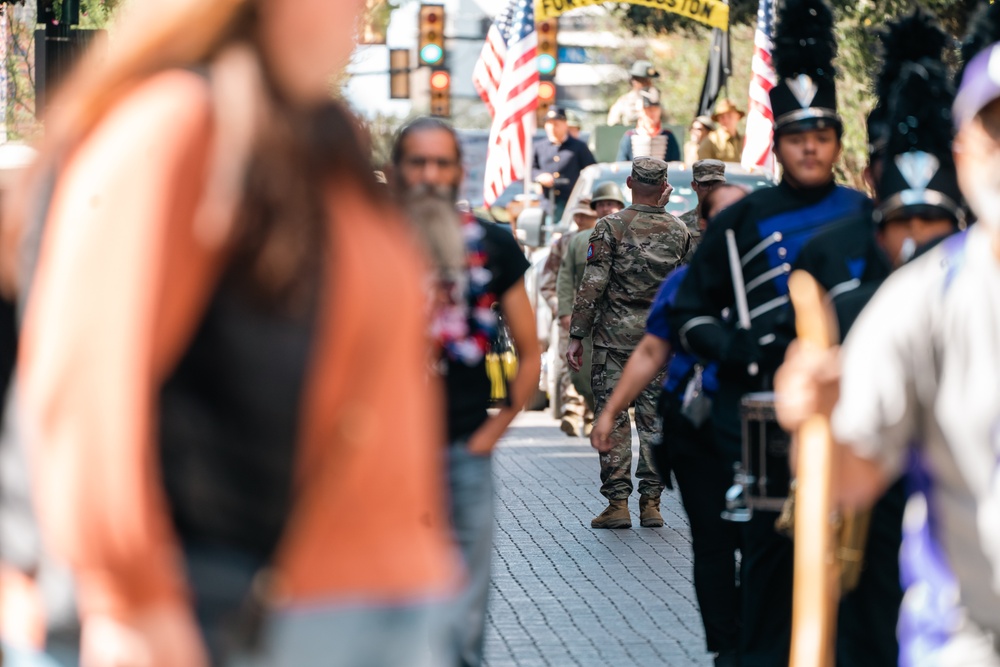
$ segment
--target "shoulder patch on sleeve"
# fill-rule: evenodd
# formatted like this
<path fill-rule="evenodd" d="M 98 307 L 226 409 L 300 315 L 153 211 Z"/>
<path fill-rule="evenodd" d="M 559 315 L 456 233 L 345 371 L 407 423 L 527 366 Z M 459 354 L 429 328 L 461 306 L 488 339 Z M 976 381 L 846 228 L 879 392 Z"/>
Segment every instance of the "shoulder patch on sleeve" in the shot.
<path fill-rule="evenodd" d="M 588 248 L 586 256 L 587 261 L 589 261 L 593 258 L 594 252 L 594 247 L 592 243 L 588 245 Z"/>

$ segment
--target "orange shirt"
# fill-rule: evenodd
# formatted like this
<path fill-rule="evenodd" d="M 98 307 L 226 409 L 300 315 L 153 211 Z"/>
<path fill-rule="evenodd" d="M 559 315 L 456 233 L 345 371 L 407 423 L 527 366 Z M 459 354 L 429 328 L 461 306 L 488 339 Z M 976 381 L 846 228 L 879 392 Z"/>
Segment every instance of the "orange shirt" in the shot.
<path fill-rule="evenodd" d="M 187 72 L 171 71 L 155 76 L 124 98 L 80 145 L 62 171 L 49 216 L 23 332 L 19 371 L 27 424 L 31 430 L 37 506 L 50 549 L 70 562 L 79 580 L 82 612 L 124 616 L 153 603 L 183 603 L 187 594 L 180 553 L 157 468 L 156 407 L 159 388 L 189 344 L 226 261 L 226 247 L 210 242 L 195 223 L 213 132 L 208 90 L 203 79 Z M 425 327 L 420 261 L 402 224 L 388 211 L 344 187 L 329 190 L 328 262 L 312 357 L 301 408 L 296 501 L 277 560 L 282 597 L 291 601 L 408 601 L 447 594 L 458 571 L 445 520 L 440 389 L 427 380 Z"/>

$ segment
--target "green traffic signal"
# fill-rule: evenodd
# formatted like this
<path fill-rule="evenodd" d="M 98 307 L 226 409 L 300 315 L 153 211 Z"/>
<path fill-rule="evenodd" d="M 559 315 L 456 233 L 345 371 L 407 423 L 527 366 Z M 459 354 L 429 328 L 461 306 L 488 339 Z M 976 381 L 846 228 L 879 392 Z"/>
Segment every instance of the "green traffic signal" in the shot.
<path fill-rule="evenodd" d="M 439 45 L 431 43 L 423 46 L 420 51 L 419 56 L 422 63 L 429 65 L 437 65 L 442 61 L 444 54 L 443 49 Z"/>
<path fill-rule="evenodd" d="M 544 75 L 549 75 L 555 72 L 557 64 L 556 60 L 551 54 L 541 54 L 537 59 L 539 74 Z"/>

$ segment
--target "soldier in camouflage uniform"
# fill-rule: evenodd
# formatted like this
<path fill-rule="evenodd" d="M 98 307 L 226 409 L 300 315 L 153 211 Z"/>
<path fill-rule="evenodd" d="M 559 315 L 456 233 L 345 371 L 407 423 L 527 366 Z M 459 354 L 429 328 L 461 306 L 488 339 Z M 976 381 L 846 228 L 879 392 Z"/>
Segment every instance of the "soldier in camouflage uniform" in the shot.
<path fill-rule="evenodd" d="M 726 183 L 725 170 L 725 163 L 712 159 L 706 159 L 695 162 L 692 167 L 693 178 L 691 186 L 698 198 L 696 206 L 678 217 L 686 226 L 697 243 L 701 235 L 701 229 L 699 223 L 701 205 L 706 195 L 718 186 Z"/>
<path fill-rule="evenodd" d="M 558 309 L 557 313 L 561 330 L 566 332 L 566 345 L 562 355 L 568 350 L 569 339 L 568 335 L 575 297 L 581 284 L 587 262 L 587 250 L 594 223 L 570 236 L 557 276 Z M 591 381 L 592 338 L 588 337 L 583 340 L 584 352 L 582 367 L 578 370 L 570 370 L 571 381 L 581 399 L 577 402 L 566 400 L 560 427 L 565 433 L 589 435 L 589 428 L 594 419 L 595 404 Z M 597 219 L 616 213 L 625 207 L 624 196 L 616 183 L 609 181 L 598 185 L 594 190 L 590 205 L 595 213 L 595 224 Z"/>
<path fill-rule="evenodd" d="M 560 429 L 569 436 L 585 435 L 586 398 L 578 392 L 572 377 L 571 370 L 565 360 L 569 339 L 569 321 L 556 316 L 549 345 L 557 345 L 557 354 L 550 372 L 555 378 L 555 387 L 550 401 L 558 410 L 557 415 L 561 418 Z M 580 232 L 563 234 L 550 248 L 550 253 L 539 278 L 538 292 L 545 299 L 555 316 L 565 308 L 572 309 L 573 294 L 565 295 L 558 289 L 557 282 L 565 256 L 575 235 L 585 233 L 588 238 L 597 220 L 597 212 L 592 208 L 590 199 L 584 198 L 577 203 L 577 208 L 572 211 L 573 220 Z"/>
<path fill-rule="evenodd" d="M 635 158 L 627 184 L 633 195 L 633 204 L 618 213 L 599 220 L 590 238 L 585 272 L 574 302 L 567 359 L 573 369 L 581 368 L 584 338 L 593 335 L 592 386 L 599 415 L 622 373 L 629 356 L 643 335 L 646 317 L 659 287 L 667 274 L 683 262 L 692 244 L 691 236 L 681 221 L 665 211 L 662 204 L 667 190 L 667 163 L 650 158 Z M 613 528 L 632 527 L 627 501 L 633 487 L 631 476 L 631 428 L 627 411 L 622 411 L 611 435 L 613 448 L 600 456 L 602 493 L 609 501 L 608 507 L 592 521 L 592 528 Z M 663 486 L 654 467 L 650 448 L 656 429 L 658 391 L 663 379 L 662 371 L 635 401 L 636 424 L 640 441 L 640 456 L 637 473 L 640 501 L 640 524 L 645 527 L 663 526 L 659 505 Z"/>

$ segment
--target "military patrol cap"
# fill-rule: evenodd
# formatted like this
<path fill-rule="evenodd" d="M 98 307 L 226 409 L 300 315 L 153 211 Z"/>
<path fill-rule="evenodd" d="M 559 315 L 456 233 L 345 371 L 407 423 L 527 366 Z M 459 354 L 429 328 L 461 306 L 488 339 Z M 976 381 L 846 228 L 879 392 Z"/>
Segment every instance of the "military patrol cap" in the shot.
<path fill-rule="evenodd" d="M 623 208 L 626 205 L 623 193 L 617 183 L 609 180 L 598 185 L 594 190 L 590 206 L 596 209 L 596 204 L 601 201 L 613 201 L 618 202 Z"/>
<path fill-rule="evenodd" d="M 551 106 L 545 115 L 544 119 L 545 121 L 554 120 L 567 120 L 567 112 L 565 108 L 560 106 Z"/>
<path fill-rule="evenodd" d="M 629 73 L 632 78 L 658 78 L 659 74 L 650 61 L 643 60 L 634 61 Z"/>
<path fill-rule="evenodd" d="M 664 161 L 649 157 L 636 157 L 632 163 L 632 167 L 631 178 L 643 184 L 658 186 L 667 181 L 668 164 Z"/>
<path fill-rule="evenodd" d="M 714 159 L 705 159 L 695 162 L 692 167 L 693 180 L 698 183 L 706 183 L 715 181 L 726 182 L 725 169 L 725 165 L 722 161 Z"/>

